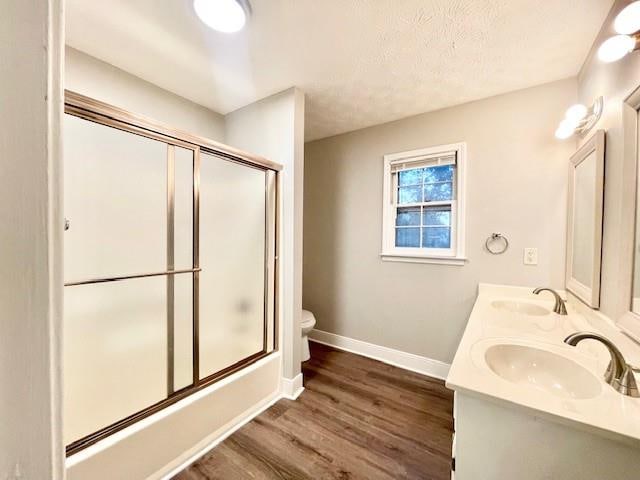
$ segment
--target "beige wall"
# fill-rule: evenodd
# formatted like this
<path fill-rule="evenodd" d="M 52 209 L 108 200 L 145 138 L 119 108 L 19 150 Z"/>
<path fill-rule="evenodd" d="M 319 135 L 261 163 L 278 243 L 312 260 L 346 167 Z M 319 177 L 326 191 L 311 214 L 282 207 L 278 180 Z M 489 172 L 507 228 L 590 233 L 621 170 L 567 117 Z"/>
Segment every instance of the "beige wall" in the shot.
<path fill-rule="evenodd" d="M 615 16 L 632 0 L 623 0 L 615 3 L 578 77 L 578 96 L 581 103 L 590 104 L 601 94 L 605 101 L 603 115 L 595 128 L 606 129 L 605 186 L 601 304 L 602 313 L 615 320 L 628 309 L 626 302 L 628 298 L 628 279 L 631 274 L 631 261 L 628 244 L 632 239 L 633 210 L 629 208 L 634 199 L 628 197 L 634 186 L 634 178 L 625 178 L 624 171 L 629 158 L 624 154 L 623 135 L 623 103 L 627 96 L 640 85 L 640 53 L 632 53 L 616 63 L 605 64 L 597 59 L 597 49 L 606 38 L 615 34 L 612 26 Z"/>
<path fill-rule="evenodd" d="M 555 140 L 553 133 L 566 108 L 576 99 L 576 79 L 568 79 L 536 87 L 308 143 L 305 150 L 304 307 L 316 313 L 318 329 L 447 362 L 452 360 L 476 295 L 478 281 L 518 285 L 563 287 L 568 159 L 575 149 L 575 142 Z M 462 141 L 467 142 L 467 255 L 470 261 L 464 266 L 381 262 L 382 170 L 384 154 Z M 493 256 L 483 250 L 484 240 L 492 232 L 501 232 L 509 238 L 512 246 L 505 255 Z M 539 266 L 523 266 L 523 247 L 538 247 Z"/>
<path fill-rule="evenodd" d="M 224 142 L 224 116 L 159 87 L 87 54 L 67 46 L 65 64 L 65 88 L 90 97 L 153 119 L 179 129 L 218 141 Z"/>
<path fill-rule="evenodd" d="M 61 144 L 59 136 L 62 94 L 63 24 L 61 1 L 24 0 L 17 2 L 3 2 L 0 18 L 0 169 L 0 266 L 0 479 L 42 479 L 55 480 L 64 478 L 62 468 L 64 456 L 60 407 L 61 361 L 62 229 L 63 221 L 60 200 L 60 176 Z"/>

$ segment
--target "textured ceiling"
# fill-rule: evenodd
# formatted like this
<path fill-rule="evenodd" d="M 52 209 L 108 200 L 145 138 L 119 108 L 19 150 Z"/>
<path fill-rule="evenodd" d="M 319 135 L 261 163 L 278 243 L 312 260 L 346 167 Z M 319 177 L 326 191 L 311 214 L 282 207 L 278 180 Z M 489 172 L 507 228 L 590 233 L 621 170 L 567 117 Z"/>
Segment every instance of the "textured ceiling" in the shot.
<path fill-rule="evenodd" d="M 253 12 L 246 30 L 227 36 L 208 29 L 194 15 L 191 0 L 67 0 L 67 44 L 223 114 L 294 85 L 306 92 L 306 140 L 320 138 L 522 88 L 576 75 L 611 5 L 613 0 L 251 0 Z"/>

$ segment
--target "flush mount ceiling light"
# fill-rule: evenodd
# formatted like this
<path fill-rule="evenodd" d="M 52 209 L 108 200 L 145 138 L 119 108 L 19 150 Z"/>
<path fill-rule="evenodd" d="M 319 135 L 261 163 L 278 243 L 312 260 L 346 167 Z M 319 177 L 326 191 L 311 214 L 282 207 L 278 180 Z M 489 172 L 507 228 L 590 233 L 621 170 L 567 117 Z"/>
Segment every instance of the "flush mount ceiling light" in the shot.
<path fill-rule="evenodd" d="M 225 33 L 233 33 L 241 30 L 244 26 L 251 10 L 248 0 L 194 0 L 193 4 L 195 12 L 202 22 L 214 30 Z"/>
<path fill-rule="evenodd" d="M 629 53 L 640 48 L 640 0 L 632 3 L 623 9 L 616 17 L 614 24 L 614 29 L 619 35 L 611 37 L 602 43 L 598 51 L 598 58 L 602 61 L 606 63 L 614 62 L 621 59 Z"/>
<path fill-rule="evenodd" d="M 570 107 L 565 113 L 565 117 L 560 123 L 555 133 L 556 138 L 561 139 L 566 139 L 577 133 L 583 136 L 594 126 L 602 115 L 603 105 L 603 97 L 598 97 L 592 106 L 589 108 L 581 104 L 576 104 Z"/>

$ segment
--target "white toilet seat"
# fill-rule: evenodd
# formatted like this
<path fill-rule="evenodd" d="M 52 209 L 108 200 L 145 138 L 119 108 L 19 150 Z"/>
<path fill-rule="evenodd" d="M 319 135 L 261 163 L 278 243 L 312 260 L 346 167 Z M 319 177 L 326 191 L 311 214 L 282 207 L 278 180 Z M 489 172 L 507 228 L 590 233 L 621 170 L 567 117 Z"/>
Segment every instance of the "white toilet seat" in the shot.
<path fill-rule="evenodd" d="M 301 321 L 301 333 L 302 337 L 301 346 L 302 351 L 301 354 L 301 359 L 303 362 L 309 360 L 310 356 L 308 335 L 314 327 L 316 323 L 316 319 L 312 312 L 306 310 L 302 310 Z"/>
<path fill-rule="evenodd" d="M 307 310 L 302 310 L 301 323 L 302 328 L 304 328 L 315 325 L 316 321 L 314 316 L 313 313 Z"/>

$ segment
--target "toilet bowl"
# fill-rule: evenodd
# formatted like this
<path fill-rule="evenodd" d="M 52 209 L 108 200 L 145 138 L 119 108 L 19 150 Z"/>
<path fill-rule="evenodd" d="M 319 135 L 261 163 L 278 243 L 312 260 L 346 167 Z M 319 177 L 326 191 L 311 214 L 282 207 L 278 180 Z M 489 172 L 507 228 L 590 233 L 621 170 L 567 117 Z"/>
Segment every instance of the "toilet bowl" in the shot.
<path fill-rule="evenodd" d="M 306 361 L 310 359 L 310 355 L 308 335 L 314 327 L 316 323 L 313 313 L 307 310 L 302 310 L 301 324 L 302 342 L 301 349 L 302 349 L 301 356 L 301 361 Z"/>

